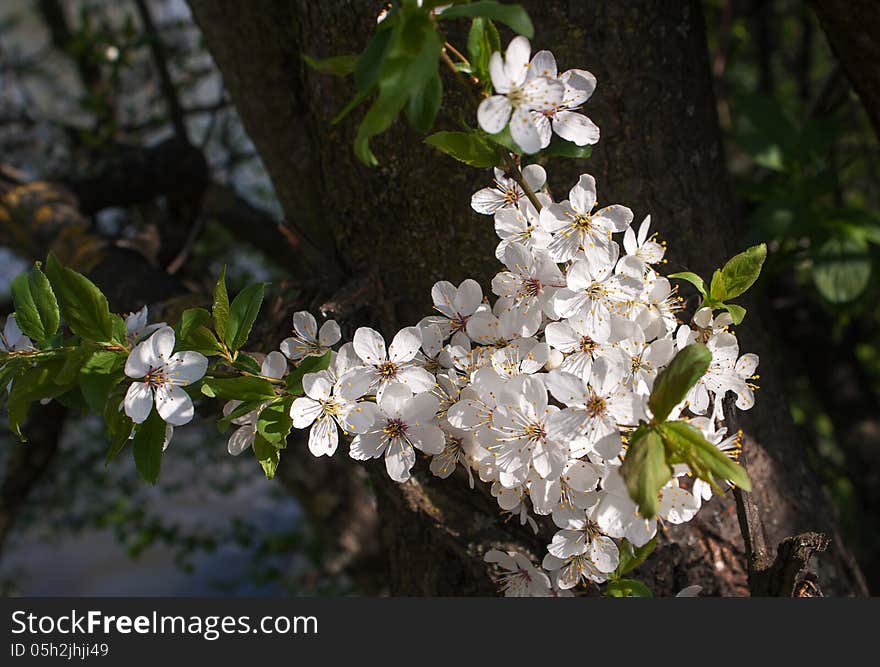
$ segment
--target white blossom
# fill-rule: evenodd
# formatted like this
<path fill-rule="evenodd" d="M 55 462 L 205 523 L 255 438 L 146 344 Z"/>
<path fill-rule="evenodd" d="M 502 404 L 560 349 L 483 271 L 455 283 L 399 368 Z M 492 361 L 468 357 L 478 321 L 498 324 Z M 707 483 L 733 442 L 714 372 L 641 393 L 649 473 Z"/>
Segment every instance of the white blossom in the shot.
<path fill-rule="evenodd" d="M 430 391 L 435 383 L 435 379 L 427 370 L 416 365 L 414 361 L 421 345 L 421 330 L 417 327 L 407 327 L 397 333 L 387 351 L 384 340 L 378 332 L 368 327 L 361 327 L 355 333 L 353 340 L 354 350 L 364 365 L 358 366 L 347 372 L 340 380 L 340 395 L 350 400 L 354 400 L 368 393 L 374 393 L 380 400 L 385 390 L 391 385 L 400 383 L 406 385 L 415 393 Z"/>
<path fill-rule="evenodd" d="M 173 352 L 175 344 L 174 330 L 166 326 L 156 331 L 146 340 L 134 347 L 126 362 L 125 373 L 128 377 L 138 380 L 130 385 L 124 400 L 125 413 L 137 424 L 144 422 L 150 414 L 154 404 L 161 418 L 173 426 L 183 425 L 192 420 L 194 413 L 192 400 L 183 387 L 202 379 L 207 369 L 208 359 L 201 354 L 193 351 Z"/>
<path fill-rule="evenodd" d="M 547 575 L 533 565 L 529 559 L 517 552 L 510 551 L 505 552 L 495 549 L 486 552 L 484 558 L 485 562 L 495 564 L 501 569 L 505 571 L 500 578 L 501 589 L 506 597 L 544 597 L 550 595 L 550 581 Z"/>
<path fill-rule="evenodd" d="M 295 428 L 301 429 L 310 428 L 308 444 L 310 452 L 317 457 L 325 455 L 332 456 L 338 447 L 338 433 L 337 424 L 344 432 L 354 434 L 363 433 L 373 426 L 377 415 L 377 408 L 374 403 L 349 401 L 338 394 L 334 394 L 330 375 L 322 371 L 319 373 L 306 373 L 303 377 L 303 387 L 305 395 L 294 400 L 289 411 Z"/>
<path fill-rule="evenodd" d="M 167 326 L 165 322 L 148 324 L 148 310 L 145 304 L 139 311 L 130 313 L 125 317 L 126 340 L 129 346 L 136 344 L 162 327 Z"/>
<path fill-rule="evenodd" d="M 297 362 L 309 356 L 321 356 L 341 339 L 341 332 L 337 323 L 333 320 L 328 320 L 318 329 L 316 320 L 308 311 L 299 311 L 293 315 L 293 336 L 286 338 L 281 344 L 280 349 L 290 360 Z"/>
<path fill-rule="evenodd" d="M 633 213 L 629 208 L 621 205 L 611 205 L 594 212 L 597 201 L 595 178 L 588 174 L 583 174 L 576 185 L 569 191 L 569 199 L 542 209 L 541 220 L 545 229 L 554 235 L 548 247 L 552 257 L 558 262 L 571 260 L 582 250 L 589 265 L 594 271 L 603 266 L 613 265 L 617 258 L 613 252 L 618 246 L 612 241 L 611 234 L 625 230 L 632 223 Z"/>
<path fill-rule="evenodd" d="M 559 81 L 565 86 L 562 101 L 545 110 L 532 112 L 537 118 L 537 125 L 543 149 L 550 144 L 553 133 L 579 146 L 596 144 L 600 137 L 599 128 L 586 116 L 577 112 L 593 93 L 597 84 L 596 78 L 588 71 L 580 69 L 570 69 L 559 76 L 555 58 L 551 52 L 544 50 L 535 54 L 530 63 L 528 75 L 529 79 L 541 77 Z"/>
<path fill-rule="evenodd" d="M 529 77 L 529 59 L 531 48 L 528 38 L 517 36 L 510 43 L 504 57 L 498 52 L 493 53 L 489 62 L 489 70 L 495 94 L 482 101 L 479 106 L 477 116 L 482 129 L 491 134 L 495 134 L 503 130 L 510 120 L 510 135 L 524 153 L 535 153 L 541 149 L 541 139 L 537 124 L 537 120 L 532 111 L 544 112 L 556 108 L 562 103 L 565 93 L 565 86 L 562 82 L 543 76 Z"/>
<path fill-rule="evenodd" d="M 522 204 L 528 202 L 524 190 L 514 179 L 507 176 L 504 171 L 496 167 L 494 171 L 494 187 L 483 188 L 475 193 L 471 199 L 471 206 L 476 212 L 487 215 L 491 215 L 506 211 L 514 211 Z M 534 191 L 539 191 L 546 182 L 546 172 L 540 165 L 535 164 L 522 167 L 522 177 L 526 184 Z"/>
<path fill-rule="evenodd" d="M 358 461 L 383 456 L 388 474 L 394 481 L 403 482 L 409 479 L 411 470 L 415 462 L 415 449 L 434 455 L 440 454 L 445 446 L 445 437 L 435 420 L 438 404 L 436 397 L 426 393 L 414 394 L 407 386 L 393 382 L 378 399 L 378 411 L 373 425 L 366 431 L 355 436 L 350 446 L 350 456 Z"/>

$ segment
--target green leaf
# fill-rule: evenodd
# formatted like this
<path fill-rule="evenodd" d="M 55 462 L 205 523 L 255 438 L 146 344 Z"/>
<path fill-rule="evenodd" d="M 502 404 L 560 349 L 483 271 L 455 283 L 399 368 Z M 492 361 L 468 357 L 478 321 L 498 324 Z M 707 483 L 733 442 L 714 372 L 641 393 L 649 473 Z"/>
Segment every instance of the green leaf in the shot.
<path fill-rule="evenodd" d="M 345 76 L 354 72 L 357 64 L 358 58 L 358 54 L 350 54 L 335 56 L 324 59 L 316 59 L 306 54 L 303 54 L 303 59 L 309 67 L 318 71 L 338 76 Z"/>
<path fill-rule="evenodd" d="M 443 88 L 439 74 L 435 71 L 434 76 L 430 77 L 420 89 L 412 91 L 407 106 L 407 116 L 412 126 L 419 132 L 426 132 L 430 130 L 434 123 L 435 118 L 442 102 Z"/>
<path fill-rule="evenodd" d="M 112 337 L 112 341 L 120 345 L 127 345 L 127 332 L 125 320 L 119 315 L 111 312 L 111 322 L 113 334 Z"/>
<path fill-rule="evenodd" d="M 161 418 L 155 408 L 145 421 L 137 427 L 132 443 L 136 467 L 142 479 L 149 484 L 155 484 L 158 480 L 160 472 L 162 455 L 166 432 L 166 424 Z"/>
<path fill-rule="evenodd" d="M 388 49 L 393 33 L 392 27 L 396 22 L 396 17 L 390 17 L 381 24 L 363 52 L 358 57 L 355 69 L 356 94 L 349 102 L 332 120 L 330 124 L 337 124 L 362 102 L 366 99 L 375 88 L 379 75 L 388 53 Z"/>
<path fill-rule="evenodd" d="M 590 157 L 592 153 L 592 145 L 579 146 L 572 142 L 556 137 L 549 147 L 542 151 L 542 154 L 553 157 L 560 157 L 578 159 L 586 159 Z"/>
<path fill-rule="evenodd" d="M 413 93 L 423 90 L 429 79 L 437 76 L 438 62 L 444 41 L 424 15 L 407 22 L 398 33 L 380 73 L 378 84 L 378 95 L 359 126 L 355 139 L 355 153 L 362 162 L 371 166 L 377 165 L 378 161 L 370 149 L 369 142 L 372 137 L 385 131 L 404 107 Z"/>
<path fill-rule="evenodd" d="M 27 367 L 30 367 L 31 363 L 27 357 L 21 356 L 10 357 L 0 363 L 0 395 L 6 392 L 7 385 Z"/>
<path fill-rule="evenodd" d="M 201 392 L 205 395 L 222 399 L 243 401 L 275 398 L 277 395 L 271 382 L 263 378 L 247 376 L 230 378 L 221 378 L 207 377 L 203 380 Z"/>
<path fill-rule="evenodd" d="M 319 357 L 315 356 L 310 356 L 303 359 L 299 366 L 294 369 L 287 375 L 285 380 L 286 386 L 289 392 L 294 395 L 304 395 L 302 382 L 303 376 L 307 373 L 315 373 L 329 368 L 332 352 L 328 350 L 325 354 Z"/>
<path fill-rule="evenodd" d="M 128 387 L 118 385 L 111 392 L 101 412 L 103 417 L 110 443 L 105 459 L 105 466 L 109 464 L 125 447 L 134 428 L 133 422 L 120 407 Z"/>
<path fill-rule="evenodd" d="M 469 31 L 467 45 L 468 57 L 472 70 L 473 74 L 481 80 L 485 81 L 489 75 L 488 72 L 488 63 L 493 51 L 492 47 L 489 41 L 488 20 L 481 17 L 477 17 L 472 20 L 471 27 Z"/>
<path fill-rule="evenodd" d="M 185 338 L 191 335 L 192 331 L 203 326 L 207 326 L 211 319 L 211 315 L 205 308 L 191 308 L 184 310 L 181 316 L 181 321 L 177 331 L 178 338 Z"/>
<path fill-rule="evenodd" d="M 264 438 L 266 442 L 277 448 L 286 448 L 286 440 L 292 428 L 292 420 L 289 413 L 293 397 L 287 397 L 276 401 L 264 407 L 259 414 L 257 424 L 257 433 Z"/>
<path fill-rule="evenodd" d="M 721 269 L 716 269 L 714 272 L 710 283 L 709 298 L 712 302 L 719 303 L 723 301 L 723 297 L 719 296 L 724 294 L 723 275 Z"/>
<path fill-rule="evenodd" d="M 117 410 L 117 414 L 120 415 L 117 419 L 117 424 L 112 427 L 108 426 L 108 430 L 110 437 L 110 444 L 107 448 L 107 454 L 104 458 L 104 466 L 110 465 L 110 462 L 118 456 L 129 442 L 131 438 L 131 433 L 134 429 L 134 424 L 124 412 Z"/>
<path fill-rule="evenodd" d="M 512 4 L 500 4 L 491 0 L 482 0 L 466 4 L 455 4 L 441 12 L 438 17 L 441 20 L 460 18 L 471 18 L 480 17 L 490 19 L 506 25 L 516 32 L 531 39 L 534 35 L 534 27 L 528 13 L 520 5 Z"/>
<path fill-rule="evenodd" d="M 619 564 L 612 577 L 618 579 L 623 575 L 641 565 L 653 552 L 656 546 L 657 536 L 655 535 L 651 540 L 644 545 L 637 548 L 632 545 L 628 540 L 624 539 L 620 542 L 619 549 Z"/>
<path fill-rule="evenodd" d="M 665 421 L 672 409 L 684 399 L 688 392 L 705 373 L 712 360 L 712 353 L 706 346 L 700 343 L 694 343 L 679 351 L 665 369 L 659 373 L 655 381 L 648 403 L 653 415 L 654 423 Z"/>
<path fill-rule="evenodd" d="M 767 252 L 766 245 L 762 243 L 751 247 L 730 259 L 720 271 L 720 278 L 716 281 L 717 272 L 713 276 L 710 295 L 713 300 L 721 302 L 738 297 L 751 287 L 759 277 Z"/>
<path fill-rule="evenodd" d="M 189 336 L 178 339 L 176 346 L 178 350 L 190 350 L 198 352 L 206 356 L 214 356 L 224 354 L 224 348 L 211 330 L 204 326 L 200 326 L 190 332 Z"/>
<path fill-rule="evenodd" d="M 211 316 L 206 309 L 199 308 L 194 308 L 183 311 L 177 335 L 176 346 L 177 350 L 193 350 L 207 356 L 220 355 L 224 353 L 223 347 L 211 330 L 207 327 L 207 323 L 211 321 Z"/>
<path fill-rule="evenodd" d="M 22 332 L 39 345 L 55 334 L 58 330 L 60 318 L 59 308 L 56 298 L 49 281 L 37 264 L 26 272 L 19 275 L 13 280 L 11 288 L 17 323 Z"/>
<path fill-rule="evenodd" d="M 280 450 L 269 443 L 258 433 L 255 437 L 253 445 L 253 449 L 256 457 L 264 471 L 266 476 L 269 480 L 273 479 L 280 461 Z"/>
<path fill-rule="evenodd" d="M 221 340 L 226 338 L 226 334 L 229 317 L 230 305 L 226 285 L 226 266 L 224 266 L 221 272 L 215 287 L 212 313 L 214 322 L 214 328 Z"/>
<path fill-rule="evenodd" d="M 247 287 L 237 295 L 230 306 L 228 326 L 225 333 L 224 339 L 228 348 L 233 351 L 240 349 L 246 342 L 250 334 L 252 326 L 258 315 L 264 297 L 265 283 L 258 283 Z"/>
<path fill-rule="evenodd" d="M 110 342 L 113 337 L 113 328 L 107 299 L 95 285 L 83 275 L 61 265 L 51 252 L 46 263 L 46 273 L 59 303 L 60 313 L 72 331 L 83 339 L 99 342 Z"/>
<path fill-rule="evenodd" d="M 704 299 L 708 297 L 708 292 L 704 280 L 696 274 L 691 272 L 679 272 L 677 273 L 669 274 L 668 277 L 687 281 L 695 286 Z"/>
<path fill-rule="evenodd" d="M 83 342 L 79 347 L 64 354 L 64 362 L 54 379 L 55 383 L 66 385 L 74 382 L 77 378 L 79 372 L 84 363 L 93 355 L 96 350 L 94 344 L 87 342 Z"/>
<path fill-rule="evenodd" d="M 126 356 L 117 352 L 105 351 L 96 351 L 88 358 L 82 366 L 79 372 L 79 385 L 90 409 L 97 413 L 101 413 L 113 388 L 121 382 L 124 377 L 123 369 L 126 361 Z"/>
<path fill-rule="evenodd" d="M 618 579 L 607 583 L 604 594 L 609 597 L 613 597 L 624 598 L 628 597 L 637 598 L 652 598 L 653 595 L 650 589 L 645 584 L 640 581 L 632 579 Z"/>
<path fill-rule="evenodd" d="M 425 139 L 425 142 L 441 151 L 462 162 L 471 166 L 483 168 L 494 166 L 501 163 L 501 158 L 497 150 L 493 147 L 479 135 L 474 133 L 445 131 L 433 134 Z"/>
<path fill-rule="evenodd" d="M 673 470 L 666 461 L 664 443 L 654 428 L 642 426 L 634 432 L 620 471 L 632 500 L 638 505 L 641 516 L 649 520 L 656 515 L 659 490 L 672 478 Z"/>
<path fill-rule="evenodd" d="M 357 93 L 365 93 L 372 89 L 376 84 L 390 45 L 393 32 L 394 23 L 388 23 L 393 20 L 389 18 L 377 30 L 357 59 L 355 70 L 355 81 Z"/>
<path fill-rule="evenodd" d="M 725 304 L 720 304 L 720 307 L 728 311 L 731 316 L 734 325 L 740 324 L 743 320 L 747 312 L 744 307 L 734 304 Z"/>
<path fill-rule="evenodd" d="M 712 475 L 724 480 L 728 480 L 746 491 L 751 491 L 751 483 L 745 470 L 705 438 L 700 430 L 685 421 L 672 421 L 659 425 L 661 436 L 668 450 L 689 465 L 694 474 L 709 483 L 718 491 L 722 492 Z"/>
<path fill-rule="evenodd" d="M 256 375 L 262 375 L 262 369 L 261 364 L 256 361 L 252 356 L 243 353 L 238 355 L 232 365 L 236 368 Z"/>
<path fill-rule="evenodd" d="M 29 368 L 15 378 L 10 391 L 7 406 L 9 428 L 23 441 L 27 441 L 21 428 L 26 418 L 32 403 L 45 398 L 54 398 L 65 393 L 70 389 L 71 385 L 60 385 L 55 382 L 57 375 L 66 360 L 61 357 L 54 357 Z"/>
<path fill-rule="evenodd" d="M 846 237 L 827 241 L 822 245 L 814 259 L 812 274 L 813 280 L 820 294 L 831 303 L 845 303 L 853 300 L 865 290 L 869 282 L 872 269 L 867 241 L 862 238 Z"/>

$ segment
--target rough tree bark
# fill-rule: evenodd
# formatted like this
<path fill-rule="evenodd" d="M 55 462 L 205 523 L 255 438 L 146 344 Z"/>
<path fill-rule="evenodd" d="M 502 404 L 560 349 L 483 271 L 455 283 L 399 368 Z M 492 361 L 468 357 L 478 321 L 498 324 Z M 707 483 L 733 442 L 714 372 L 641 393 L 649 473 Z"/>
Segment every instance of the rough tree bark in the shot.
<path fill-rule="evenodd" d="M 876 133 L 880 138 L 880 69 L 876 66 L 880 56 L 880 5 L 874 0 L 811 0 L 810 4 L 817 16 L 824 31 L 848 78 L 861 99 Z"/>
<path fill-rule="evenodd" d="M 469 210 L 469 196 L 490 174 L 464 168 L 431 151 L 401 122 L 374 144 L 382 166 L 371 170 L 357 163 L 351 151 L 355 119 L 334 127 L 327 122 L 352 93 L 350 83 L 306 70 L 301 53 L 322 57 L 358 51 L 371 31 L 381 2 L 280 0 L 244 4 L 235 0 L 188 0 L 250 136 L 264 160 L 288 218 L 320 249 L 321 256 L 334 258 L 344 275 L 326 283 L 326 291 L 344 301 L 346 290 L 359 289 L 365 308 L 345 313 L 359 324 L 376 324 L 388 334 L 393 326 L 416 321 L 428 311 L 430 286 L 438 279 L 478 278 L 485 288 L 496 268 L 492 252 L 495 242 L 491 222 Z M 554 164 L 550 188 L 560 198 L 585 169 L 597 176 L 601 202 L 630 204 L 638 217 L 650 213 L 669 244 L 669 270 L 689 269 L 705 275 L 740 248 L 739 225 L 722 155 L 700 5 L 691 1 L 595 2 L 524 1 L 536 25 L 535 49 L 552 48 L 562 67 L 587 67 L 599 78 L 599 87 L 587 109 L 604 136 L 589 163 Z M 389 482 L 383 471 L 371 468 L 381 522 L 381 544 L 388 558 L 388 589 L 395 594 L 486 594 L 495 589 L 480 556 L 490 546 L 514 545 L 540 559 L 546 534 L 536 538 L 514 521 L 504 523 L 486 489 L 472 493 L 463 479 L 437 480 L 419 465 L 412 481 L 401 486 Z M 741 335 L 744 349 L 760 353 L 763 390 L 754 409 L 743 417 L 749 470 L 755 486 L 751 519 L 762 519 L 770 551 L 786 538 L 811 529 L 827 534 L 833 542 L 819 564 L 821 585 L 827 594 L 865 594 L 859 571 L 838 534 L 832 509 L 809 469 L 780 387 L 783 357 L 774 352 L 771 321 L 754 302 Z M 670 594 L 689 584 L 700 583 L 708 594 L 746 594 L 748 563 L 732 497 L 715 498 L 693 523 L 664 530 L 654 559 L 638 573 L 659 594 Z"/>

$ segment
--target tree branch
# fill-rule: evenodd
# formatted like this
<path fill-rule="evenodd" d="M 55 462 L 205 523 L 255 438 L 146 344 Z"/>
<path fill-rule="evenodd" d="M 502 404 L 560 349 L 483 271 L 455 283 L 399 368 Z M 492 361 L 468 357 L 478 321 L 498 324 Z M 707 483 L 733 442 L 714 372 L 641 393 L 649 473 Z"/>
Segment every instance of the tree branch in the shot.
<path fill-rule="evenodd" d="M 188 133 L 185 120 L 186 115 L 181 105 L 177 91 L 171 76 L 165 51 L 160 34 L 156 28 L 146 0 L 134 0 L 140 16 L 159 78 L 162 93 L 168 107 L 170 120 L 178 139 L 188 142 Z"/>

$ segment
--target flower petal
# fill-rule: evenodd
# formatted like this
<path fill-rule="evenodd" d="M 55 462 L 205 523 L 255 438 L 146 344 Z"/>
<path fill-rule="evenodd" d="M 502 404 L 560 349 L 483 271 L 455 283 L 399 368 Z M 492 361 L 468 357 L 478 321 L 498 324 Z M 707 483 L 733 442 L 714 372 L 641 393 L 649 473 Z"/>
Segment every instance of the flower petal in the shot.
<path fill-rule="evenodd" d="M 261 366 L 261 375 L 271 378 L 279 379 L 283 377 L 287 369 L 287 361 L 284 355 L 278 351 L 272 351 L 265 358 Z"/>
<path fill-rule="evenodd" d="M 159 387 L 155 390 L 155 401 L 157 410 L 164 421 L 174 426 L 179 426 L 189 423 L 194 417 L 194 407 L 190 396 L 179 386 L 167 384 Z"/>
<path fill-rule="evenodd" d="M 334 320 L 327 320 L 321 327 L 318 336 L 318 342 L 323 347 L 329 347 L 335 345 L 341 338 L 341 331 L 338 323 Z"/>
<path fill-rule="evenodd" d="M 150 414 L 153 404 L 153 396 L 151 388 L 148 384 L 139 382 L 133 382 L 129 387 L 123 402 L 125 414 L 132 419 L 134 423 L 139 424 L 144 422 Z"/>
<path fill-rule="evenodd" d="M 569 191 L 569 200 L 573 209 L 578 213 L 583 214 L 589 214 L 595 205 L 597 197 L 596 192 L 596 183 L 594 177 L 588 174 L 584 174 L 579 177 L 578 183 Z"/>
<path fill-rule="evenodd" d="M 489 134 L 496 134 L 502 131 L 507 124 L 512 112 L 512 106 L 508 98 L 503 95 L 493 95 L 481 102 L 478 108 L 477 114 L 480 127 Z"/>
<path fill-rule="evenodd" d="M 468 318 L 475 312 L 481 303 L 483 295 L 481 286 L 476 280 L 470 279 L 466 279 L 456 288 L 453 304 L 456 313 Z"/>
<path fill-rule="evenodd" d="M 383 337 L 378 332 L 371 328 L 367 327 L 361 327 L 356 331 L 352 340 L 355 351 L 362 360 L 367 364 L 377 366 L 387 360 L 387 356 L 385 344 Z"/>
<path fill-rule="evenodd" d="M 377 378 L 377 372 L 373 367 L 367 366 L 356 366 L 344 374 L 337 382 L 334 388 L 334 393 L 348 401 L 354 401 L 369 392 L 373 383 Z"/>
<path fill-rule="evenodd" d="M 359 434 L 364 433 L 371 429 L 375 423 L 379 413 L 378 406 L 374 403 L 366 401 L 351 405 L 349 409 L 343 414 L 339 416 L 339 422 L 345 431 L 349 433 Z"/>
<path fill-rule="evenodd" d="M 395 336 L 388 349 L 389 359 L 395 363 L 400 364 L 408 362 L 414 358 L 420 349 L 422 341 L 421 336 L 421 330 L 416 326 L 411 326 L 400 330 Z"/>
<path fill-rule="evenodd" d="M 445 448 L 446 440 L 442 430 L 434 424 L 422 424 L 424 425 L 410 427 L 407 432 L 408 437 L 414 446 L 427 454 L 436 455 L 442 453 Z"/>
<path fill-rule="evenodd" d="M 332 456 L 336 451 L 338 444 L 338 432 L 337 425 L 330 416 L 321 416 L 315 421 L 310 430 L 308 445 L 310 451 L 314 456 L 319 457 L 323 455 Z"/>
<path fill-rule="evenodd" d="M 581 114 L 569 111 L 558 111 L 552 123 L 554 132 L 562 138 L 574 143 L 579 146 L 592 145 L 596 144 L 600 138 L 600 130 L 589 118 Z"/>
<path fill-rule="evenodd" d="M 307 396 L 317 401 L 329 399 L 332 391 L 332 386 L 328 374 L 323 371 L 315 373 L 306 373 L 303 377 L 302 381 L 304 392 Z"/>
<path fill-rule="evenodd" d="M 520 106 L 513 114 L 510 125 L 511 136 L 524 153 L 531 154 L 535 153 L 541 150 L 541 139 L 530 111 L 524 106 Z"/>
<path fill-rule="evenodd" d="M 155 356 L 151 338 L 136 345 L 126 360 L 125 369 L 125 373 L 128 377 L 135 378 L 142 378 L 153 368 L 159 365 L 159 361 Z"/>
<path fill-rule="evenodd" d="M 531 49 L 529 41 L 526 37 L 520 35 L 511 40 L 506 51 L 504 66 L 505 72 L 511 81 L 516 85 L 520 85 L 525 81 L 528 74 L 529 60 Z"/>
<path fill-rule="evenodd" d="M 293 421 L 293 426 L 298 429 L 302 429 L 306 428 L 318 418 L 322 412 L 322 408 L 319 402 L 308 397 L 299 397 L 293 401 L 289 413 Z"/>
<path fill-rule="evenodd" d="M 244 451 L 252 446 L 255 438 L 255 429 L 251 426 L 242 426 L 233 432 L 228 441 L 227 447 L 228 453 L 234 456 L 238 456 Z"/>
<path fill-rule="evenodd" d="M 166 326 L 157 330 L 148 340 L 151 342 L 153 354 L 157 360 L 166 361 L 170 358 L 173 352 L 175 343 L 175 334 L 173 328 Z"/>
<path fill-rule="evenodd" d="M 546 50 L 541 50 L 533 56 L 529 68 L 529 78 L 533 78 L 542 76 L 552 79 L 556 79 L 558 74 L 556 59 L 550 51 Z"/>
<path fill-rule="evenodd" d="M 295 331 L 304 339 L 311 342 L 317 342 L 317 324 L 313 315 L 307 311 L 298 311 L 293 316 L 293 326 Z"/>
<path fill-rule="evenodd" d="M 389 445 L 385 453 L 385 461 L 386 469 L 389 475 L 394 481 L 401 482 L 407 481 L 410 477 L 410 472 L 415 463 L 415 452 L 412 446 L 408 444 L 399 438 L 394 438 Z"/>
<path fill-rule="evenodd" d="M 208 364 L 208 359 L 203 355 L 194 351 L 184 351 L 171 355 L 167 362 L 166 367 L 171 383 L 181 386 L 186 386 L 201 379 L 205 374 Z"/>

